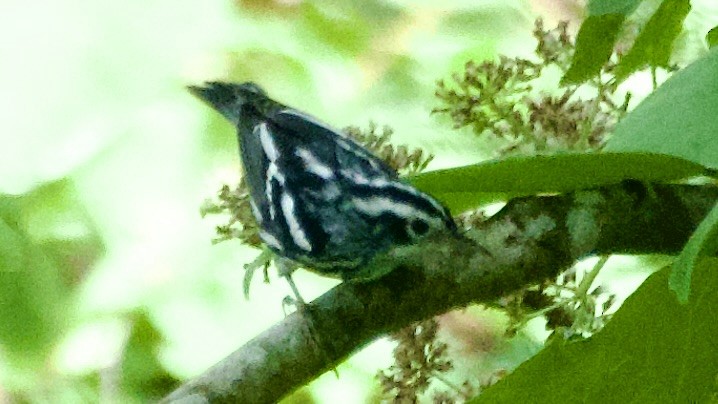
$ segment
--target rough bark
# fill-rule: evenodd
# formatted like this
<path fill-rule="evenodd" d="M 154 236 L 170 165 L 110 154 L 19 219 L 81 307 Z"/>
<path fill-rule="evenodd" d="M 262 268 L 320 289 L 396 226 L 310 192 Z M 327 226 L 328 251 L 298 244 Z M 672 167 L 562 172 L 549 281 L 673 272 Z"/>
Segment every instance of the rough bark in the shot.
<path fill-rule="evenodd" d="M 375 281 L 364 283 L 344 282 L 256 337 L 202 374 L 184 384 L 165 398 L 165 402 L 218 403 L 227 402 L 260 403 L 274 402 L 335 366 L 353 352 L 384 334 L 425 318 L 473 303 L 490 302 L 517 289 L 554 277 L 579 259 L 595 254 L 670 254 L 678 252 L 705 215 L 718 199 L 718 188 L 710 186 L 649 185 L 628 181 L 618 185 L 560 195 L 528 197 L 512 200 L 498 213 L 461 238 L 429 240 L 417 250 L 394 252 L 392 259 L 402 264 L 388 275 Z"/>

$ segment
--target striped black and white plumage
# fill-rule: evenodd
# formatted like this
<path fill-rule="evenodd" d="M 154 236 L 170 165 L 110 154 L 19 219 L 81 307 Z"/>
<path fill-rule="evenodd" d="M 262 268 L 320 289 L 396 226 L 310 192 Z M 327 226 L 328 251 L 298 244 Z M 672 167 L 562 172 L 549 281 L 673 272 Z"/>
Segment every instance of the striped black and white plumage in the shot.
<path fill-rule="evenodd" d="M 323 274 L 339 276 L 345 279 L 354 279 L 359 267 L 377 254 L 395 245 L 409 244 L 436 229 L 455 230 L 455 225 L 447 209 L 430 196 L 399 180 L 396 171 L 339 131 L 304 113 L 271 100 L 261 88 L 253 83 L 232 83 L 210 82 L 201 87 L 189 87 L 194 94 L 207 102 L 237 126 L 241 157 L 252 203 L 253 213 L 261 228 L 260 237 L 277 255 L 289 258 Z"/>

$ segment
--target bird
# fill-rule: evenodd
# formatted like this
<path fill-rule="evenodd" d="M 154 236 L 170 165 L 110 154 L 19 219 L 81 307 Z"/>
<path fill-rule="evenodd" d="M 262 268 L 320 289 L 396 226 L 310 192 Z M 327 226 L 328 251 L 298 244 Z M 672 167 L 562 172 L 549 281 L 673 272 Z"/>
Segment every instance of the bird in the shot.
<path fill-rule="evenodd" d="M 384 274 L 360 270 L 374 257 L 396 246 L 410 245 L 438 230 L 456 234 L 457 228 L 449 210 L 434 198 L 402 180 L 393 168 L 341 131 L 302 111 L 273 100 L 260 86 L 252 82 L 239 83 L 212 81 L 188 87 L 189 91 L 218 112 L 236 127 L 241 161 L 249 191 L 252 213 L 259 227 L 259 237 L 277 256 L 323 275 L 348 280 L 370 280 Z M 286 276 L 295 291 L 291 276 Z"/>

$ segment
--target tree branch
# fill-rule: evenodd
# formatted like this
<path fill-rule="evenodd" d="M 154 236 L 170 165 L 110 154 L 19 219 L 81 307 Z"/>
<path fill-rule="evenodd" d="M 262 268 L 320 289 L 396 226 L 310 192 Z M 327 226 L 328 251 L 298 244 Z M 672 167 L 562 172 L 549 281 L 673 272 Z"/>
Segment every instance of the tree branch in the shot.
<path fill-rule="evenodd" d="M 381 279 L 365 283 L 344 282 L 258 336 L 201 375 L 187 382 L 165 398 L 164 402 L 232 402 L 255 403 L 274 402 L 335 366 L 352 353 L 384 334 L 425 318 L 476 302 L 490 302 L 513 291 L 555 276 L 572 265 L 576 260 L 594 254 L 641 254 L 678 252 L 708 211 L 718 201 L 718 188 L 711 186 L 647 185 L 634 181 L 627 181 L 618 185 L 554 196 L 529 197 L 512 200 L 498 213 L 461 238 L 444 241 L 429 240 L 421 246 L 421 253 L 392 252 L 400 267 Z"/>

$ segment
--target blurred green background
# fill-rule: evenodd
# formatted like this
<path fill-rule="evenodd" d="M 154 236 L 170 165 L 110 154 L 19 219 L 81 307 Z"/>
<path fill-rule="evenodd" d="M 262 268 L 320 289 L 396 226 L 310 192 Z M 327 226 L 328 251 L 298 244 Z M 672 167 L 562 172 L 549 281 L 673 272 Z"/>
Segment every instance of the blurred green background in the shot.
<path fill-rule="evenodd" d="M 577 20 L 582 9 L 571 1 L 307 1 L 105 1 L 5 1 L 0 18 L 1 141 L 0 157 L 0 402 L 142 402 L 159 398 L 181 380 L 196 375 L 283 317 L 281 301 L 290 291 L 283 281 L 264 285 L 257 276 L 248 302 L 242 297 L 243 266 L 259 253 L 233 241 L 212 245 L 219 218 L 201 219 L 198 208 L 224 184 L 237 182 L 239 166 L 234 128 L 186 92 L 183 86 L 212 79 L 253 80 L 262 85 L 274 98 L 309 112 L 338 127 L 350 125 L 367 126 L 370 121 L 395 129 L 394 142 L 419 147 L 437 155 L 430 169 L 475 162 L 491 155 L 491 147 L 466 131 L 451 131 L 449 122 L 431 114 L 435 81 L 459 70 L 468 59 L 483 60 L 501 54 L 530 55 L 535 44 L 531 36 L 534 19 L 541 14 L 550 28 L 559 19 Z M 381 339 L 339 367 L 340 379 L 327 373 L 298 395 L 296 400 L 366 402 L 379 394 L 374 374 L 391 363 L 392 343 Z M 337 282 L 302 271 L 295 278 L 306 298 L 314 298 Z M 512 349 L 516 361 L 535 351 L 541 343 L 528 339 Z"/>

